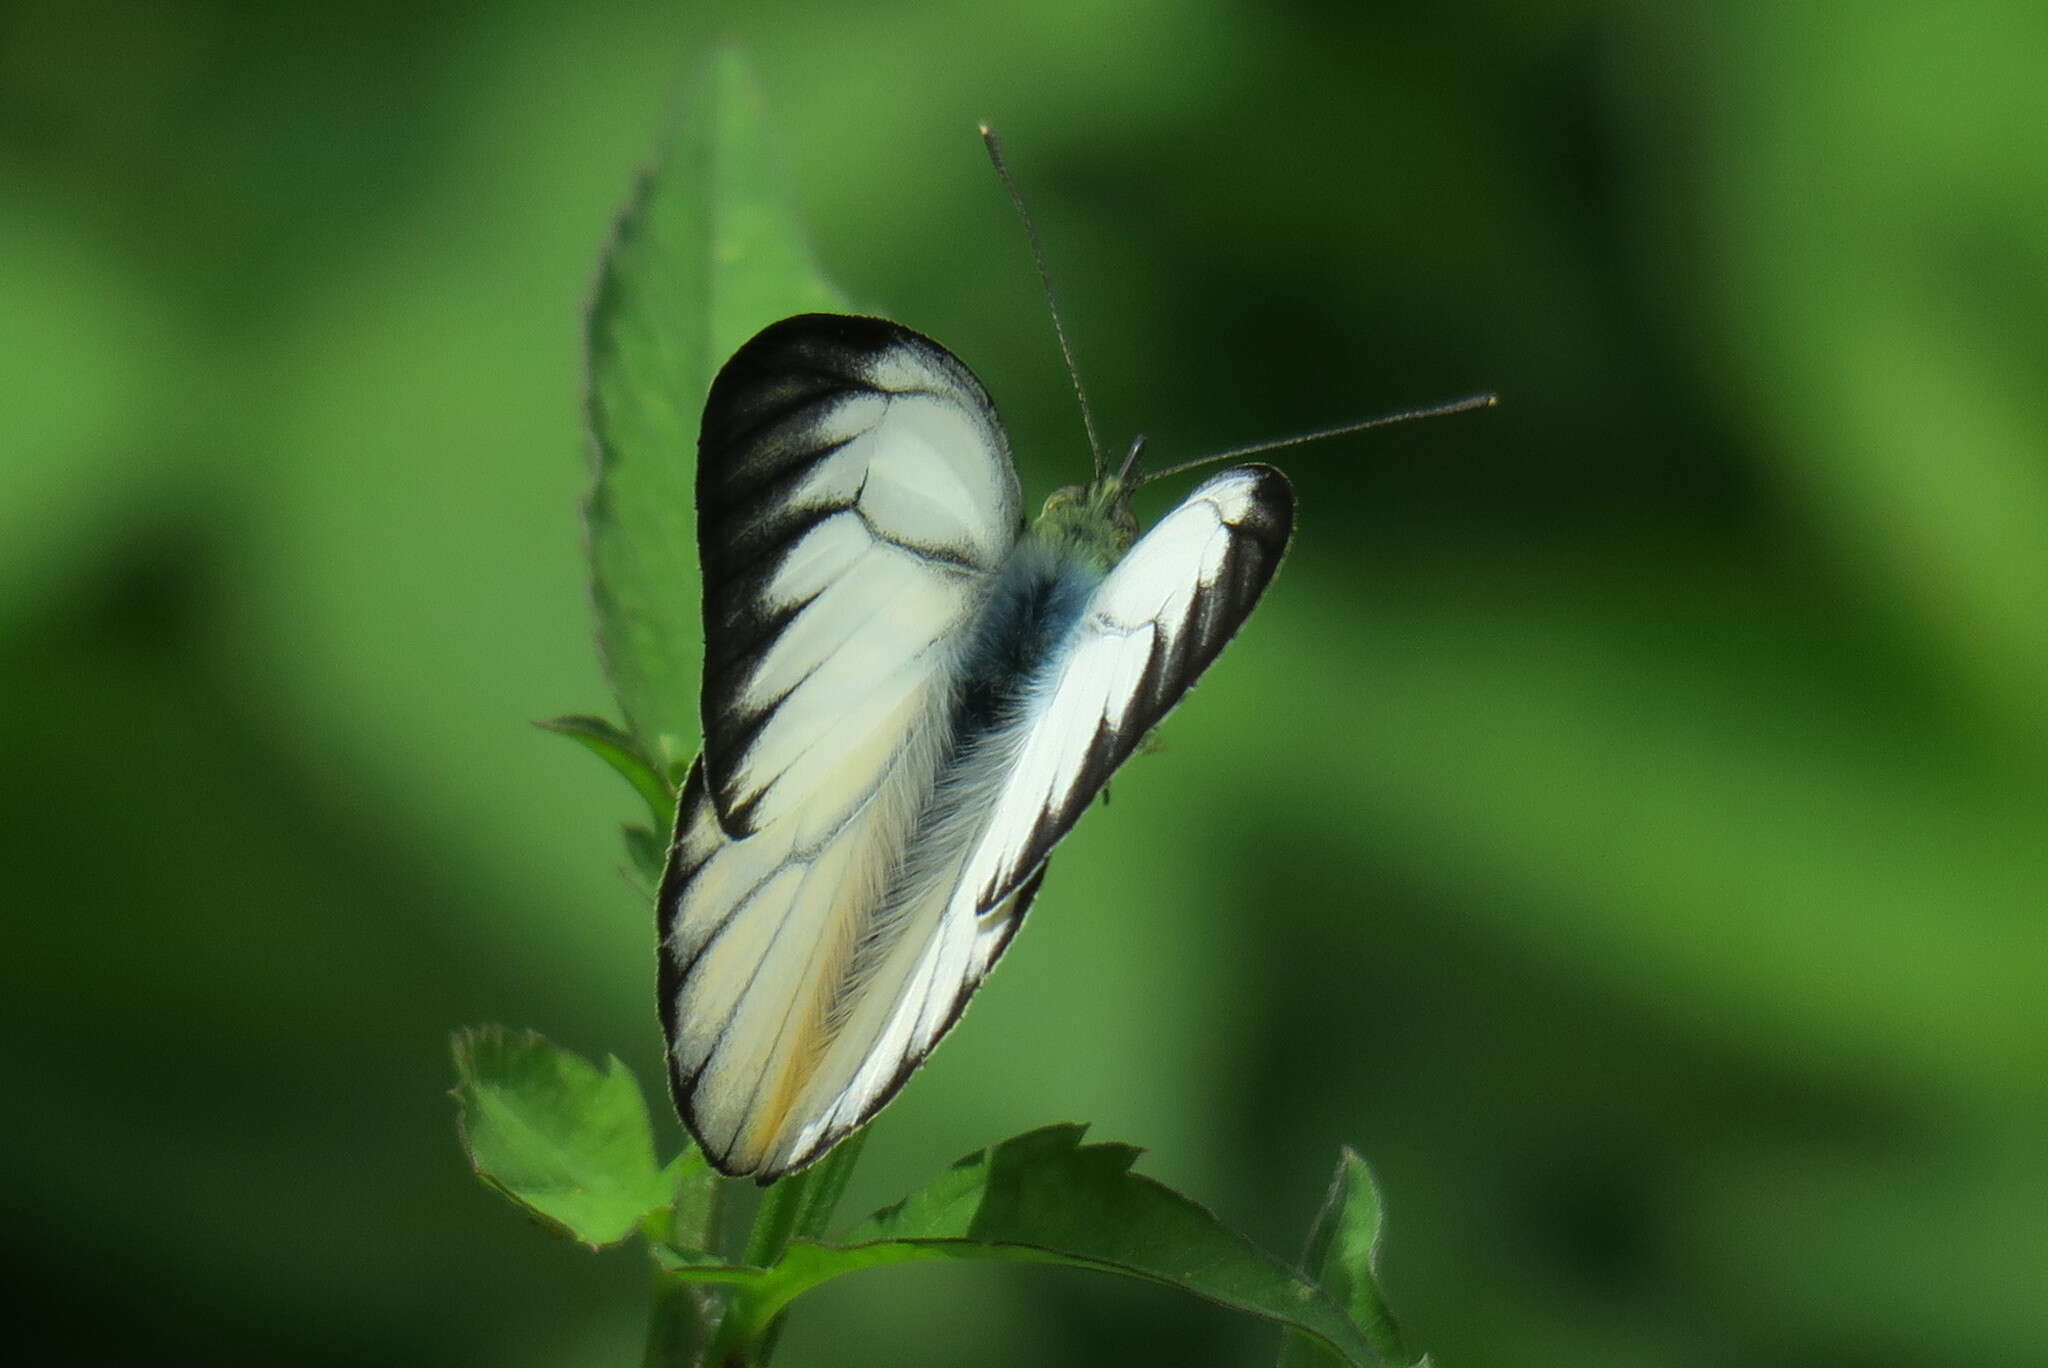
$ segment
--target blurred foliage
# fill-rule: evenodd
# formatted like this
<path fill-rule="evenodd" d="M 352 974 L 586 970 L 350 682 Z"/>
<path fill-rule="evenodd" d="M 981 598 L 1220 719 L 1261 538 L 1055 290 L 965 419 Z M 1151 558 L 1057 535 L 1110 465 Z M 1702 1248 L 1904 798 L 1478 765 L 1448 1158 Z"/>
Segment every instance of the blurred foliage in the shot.
<path fill-rule="evenodd" d="M 581 570 L 578 317 L 599 247 L 684 73 L 715 35 L 747 44 L 821 264 L 856 297 L 946 342 L 992 386 L 1035 494 L 1074 476 L 1084 447 L 1023 248 L 972 132 L 995 119 L 1042 224 L 1100 419 L 1167 459 L 1485 387 L 1500 411 L 1288 454 L 1303 513 L 1293 558 L 1241 643 L 1063 851 L 1027 933 L 870 1146 L 845 1209 L 867 1209 L 993 1138 L 1064 1117 L 1152 1147 L 1145 1165 L 1269 1247 L 1293 1248 L 1342 1139 L 1374 1159 L 1398 1233 L 1381 1270 L 1410 1335 L 1443 1364 L 1817 1365 L 2047 1361 L 2048 1130 L 2048 432 L 2030 385 L 2048 341 L 2048 115 L 2036 70 L 2048 33 L 2041 6 L 1364 6 L 850 4 L 274 7 L 20 0 L 0 26 L 0 700 L 12 720 L 0 812 L 11 858 L 0 1013 L 23 1078 L 7 1132 L 6 1254 L 31 1360 L 512 1365 L 629 1361 L 645 1314 L 641 1265 L 526 1238 L 448 1144 L 445 1027 L 498 1018 L 657 1076 L 649 914 L 617 869 L 631 791 L 525 721 L 605 707 Z M 937 1265 L 821 1287 L 783 1341 L 790 1364 L 1268 1361 L 1270 1335 L 1173 1295 L 1057 1270 Z"/>

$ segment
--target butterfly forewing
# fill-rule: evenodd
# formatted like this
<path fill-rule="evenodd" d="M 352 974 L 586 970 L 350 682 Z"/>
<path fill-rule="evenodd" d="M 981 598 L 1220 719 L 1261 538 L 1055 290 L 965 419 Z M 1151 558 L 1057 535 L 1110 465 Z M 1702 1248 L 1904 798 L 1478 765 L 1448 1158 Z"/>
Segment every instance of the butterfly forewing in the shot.
<path fill-rule="evenodd" d="M 807 314 L 773 325 L 743 347 L 719 374 L 706 404 L 698 466 L 699 535 L 703 560 L 706 656 L 702 701 L 705 781 L 725 830 L 737 837 L 801 808 L 809 809 L 812 839 L 868 795 L 950 686 L 948 646 L 979 608 L 1019 532 L 1020 497 L 1004 434 L 984 389 L 966 367 L 936 343 L 886 320 Z"/>

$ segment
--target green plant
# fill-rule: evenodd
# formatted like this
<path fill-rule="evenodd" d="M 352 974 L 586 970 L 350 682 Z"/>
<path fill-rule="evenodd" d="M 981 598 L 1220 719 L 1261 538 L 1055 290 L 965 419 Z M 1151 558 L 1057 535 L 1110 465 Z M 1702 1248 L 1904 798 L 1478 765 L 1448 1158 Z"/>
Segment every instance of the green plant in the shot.
<path fill-rule="evenodd" d="M 1122 1143 L 1084 1143 L 1081 1125 L 1044 1126 L 961 1159 L 928 1185 L 856 1223 L 834 1229 L 833 1213 L 862 1145 L 858 1134 L 811 1168 L 768 1186 L 742 1242 L 728 1214 L 746 1185 L 717 1176 L 693 1147 L 660 1164 L 642 1091 L 616 1058 L 603 1069 L 536 1036 L 485 1027 L 455 1037 L 460 1134 L 476 1173 L 547 1229 L 599 1249 L 640 1238 L 652 1258 L 653 1306 L 645 1361 L 651 1365 L 766 1363 L 789 1304 L 807 1290 L 850 1271 L 938 1259 L 1048 1262 L 1145 1278 L 1275 1322 L 1283 1328 L 1282 1365 L 1412 1363 L 1374 1276 L 1382 1208 L 1364 1161 L 1346 1149 L 1298 1270 L 1226 1228 L 1206 1208 L 1131 1169 L 1140 1151 Z M 743 62 L 730 51 L 713 60 L 685 109 L 661 165 L 644 177 L 610 248 L 589 319 L 589 412 L 597 472 L 587 516 L 600 647 L 627 725 L 576 716 L 541 724 L 580 742 L 625 777 L 648 805 L 649 823 L 625 829 L 629 857 L 650 883 L 659 882 L 678 776 L 694 748 L 694 686 L 698 668 L 692 478 L 696 414 L 718 364 L 764 321 L 842 303 L 813 267 L 763 154 L 761 103 Z"/>

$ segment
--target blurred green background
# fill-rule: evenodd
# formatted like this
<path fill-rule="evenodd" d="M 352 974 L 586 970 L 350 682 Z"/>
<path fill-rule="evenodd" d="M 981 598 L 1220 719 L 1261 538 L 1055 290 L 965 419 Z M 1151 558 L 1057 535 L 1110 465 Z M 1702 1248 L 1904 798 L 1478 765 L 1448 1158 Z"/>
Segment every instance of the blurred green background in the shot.
<path fill-rule="evenodd" d="M 594 659 L 579 555 L 578 315 L 606 229 L 684 76 L 721 36 L 749 49 L 819 258 L 855 299 L 941 338 L 1003 403 L 1031 498 L 1081 472 L 1084 446 L 1021 239 L 972 131 L 995 119 L 1039 217 L 1108 440 L 1145 430 L 1160 461 L 1492 387 L 1499 411 L 1286 453 L 1303 509 L 1292 560 L 1241 642 L 1058 858 L 1027 934 L 870 1144 L 848 1211 L 882 1203 L 971 1148 L 1048 1120 L 1087 1120 L 1273 1249 L 1294 1251 L 1344 1140 L 1377 1164 L 1392 1208 L 1387 1281 L 1414 1339 L 1450 1366 L 2048 1362 L 2048 895 L 2048 418 L 2039 397 L 2048 333 L 2048 13 L 2038 5 L 1222 4 L 355 5 L 18 0 L 0 13 L 0 829 L 8 848 L 0 1016 L 12 1063 L 0 1219 L 18 1329 L 37 1361 L 530 1365 L 635 1361 L 644 1268 L 543 1240 L 470 1176 L 453 1141 L 447 1030 L 495 1019 L 628 1060 L 658 1090 L 649 915 L 619 875 L 626 786 L 528 719 L 610 707 Z M 782 1355 L 791 1364 L 1265 1363 L 1269 1331 L 1165 1292 L 1050 1269 L 929 1267 L 849 1278 L 801 1304 Z"/>

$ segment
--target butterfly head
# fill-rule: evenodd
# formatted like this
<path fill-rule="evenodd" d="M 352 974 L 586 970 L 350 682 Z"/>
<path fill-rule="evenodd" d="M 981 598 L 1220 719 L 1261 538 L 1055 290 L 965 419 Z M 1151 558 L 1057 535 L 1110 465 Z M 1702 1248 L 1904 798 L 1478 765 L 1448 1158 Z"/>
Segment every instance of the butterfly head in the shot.
<path fill-rule="evenodd" d="M 1139 527 L 1130 507 L 1131 486 L 1115 476 L 1106 475 L 1086 485 L 1068 486 L 1055 491 L 1047 500 L 1030 534 L 1036 539 L 1067 553 L 1093 560 L 1105 569 L 1120 559 L 1137 537 Z"/>

